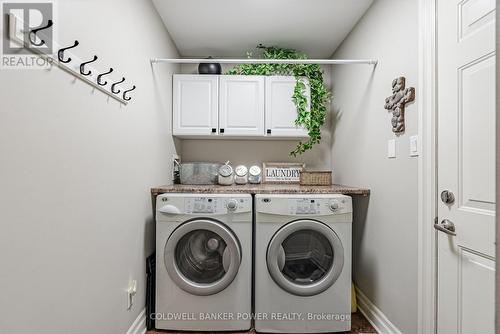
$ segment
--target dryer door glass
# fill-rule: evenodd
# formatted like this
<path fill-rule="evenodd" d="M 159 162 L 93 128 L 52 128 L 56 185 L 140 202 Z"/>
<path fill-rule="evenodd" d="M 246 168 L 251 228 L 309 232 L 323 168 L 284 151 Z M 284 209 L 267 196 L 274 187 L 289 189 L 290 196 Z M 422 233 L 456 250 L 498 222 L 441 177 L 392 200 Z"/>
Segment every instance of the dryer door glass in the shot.
<path fill-rule="evenodd" d="M 164 256 L 164 261 L 167 272 L 176 285 L 185 291 L 195 295 L 209 295 L 217 293 L 225 289 L 234 279 L 237 275 L 241 260 L 241 251 L 239 242 L 234 234 L 227 226 L 216 220 L 202 219 L 196 219 L 184 223 L 174 230 L 166 242 Z"/>
<path fill-rule="evenodd" d="M 226 248 L 226 243 L 221 236 L 213 232 L 206 230 L 195 230 L 184 235 L 177 244 L 175 254 L 176 263 L 178 268 L 185 277 L 194 282 L 201 283 L 212 283 L 218 280 L 224 276 L 225 272 L 223 264 L 223 255 Z"/>
<path fill-rule="evenodd" d="M 294 283 L 304 285 L 311 284 L 323 278 L 329 271 L 332 267 L 334 254 L 333 249 L 328 239 L 323 235 L 317 231 L 304 229 L 294 232 L 287 237 L 282 244 L 284 256 L 284 260 L 282 272 L 285 277 Z"/>
<path fill-rule="evenodd" d="M 297 220 L 289 223 L 280 228 L 272 238 L 268 246 L 267 255 L 267 265 L 269 273 L 278 286 L 290 293 L 302 296 L 311 296 L 321 293 L 333 285 L 341 274 L 344 262 L 344 253 L 342 243 L 335 231 L 325 224 L 315 220 Z"/>

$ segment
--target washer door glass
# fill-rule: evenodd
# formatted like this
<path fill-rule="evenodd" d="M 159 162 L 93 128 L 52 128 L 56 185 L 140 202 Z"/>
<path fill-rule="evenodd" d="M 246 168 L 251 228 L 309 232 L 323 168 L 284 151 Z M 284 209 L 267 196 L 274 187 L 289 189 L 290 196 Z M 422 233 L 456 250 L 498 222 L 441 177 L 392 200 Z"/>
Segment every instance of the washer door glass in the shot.
<path fill-rule="evenodd" d="M 221 236 L 208 230 L 194 230 L 184 235 L 178 242 L 176 246 L 175 255 L 176 265 L 184 276 L 194 282 L 199 283 L 211 283 L 215 282 L 223 277 L 225 273 L 223 262 L 223 256 L 224 252 L 227 247 L 226 243 Z"/>
<path fill-rule="evenodd" d="M 181 225 L 171 234 L 166 243 L 164 256 L 165 266 L 170 277 L 180 288 L 194 295 L 209 295 L 217 293 L 223 290 L 233 281 L 237 274 L 241 260 L 241 250 L 238 240 L 227 226 L 215 220 L 198 219 L 186 222 Z"/>
<path fill-rule="evenodd" d="M 342 243 L 335 232 L 326 225 L 320 222 L 311 220 L 300 220 L 289 223 L 281 228 L 272 238 L 267 250 L 267 264 L 269 272 L 274 281 L 283 289 L 295 295 L 310 296 L 318 294 L 324 291 L 334 284 L 342 271 L 344 259 Z"/>

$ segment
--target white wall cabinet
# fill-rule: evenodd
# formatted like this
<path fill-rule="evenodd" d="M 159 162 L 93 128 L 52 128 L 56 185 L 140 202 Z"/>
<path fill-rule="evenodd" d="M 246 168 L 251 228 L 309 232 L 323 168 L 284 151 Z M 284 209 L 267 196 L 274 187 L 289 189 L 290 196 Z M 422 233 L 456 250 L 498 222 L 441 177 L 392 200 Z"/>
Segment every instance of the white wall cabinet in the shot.
<path fill-rule="evenodd" d="M 295 77 L 287 76 L 269 76 L 265 78 L 266 93 L 265 96 L 265 116 L 266 136 L 277 137 L 307 137 L 308 133 L 306 129 L 295 125 L 295 121 L 297 117 L 297 109 L 292 98 L 296 83 Z M 303 81 L 306 85 L 306 94 L 309 98 L 310 89 L 307 81 Z"/>
<path fill-rule="evenodd" d="M 216 136 L 218 133 L 218 101 L 219 95 L 218 91 L 219 85 L 219 76 L 215 75 L 173 75 L 173 135 L 180 136 Z"/>
<path fill-rule="evenodd" d="M 294 123 L 298 113 L 292 98 L 296 78 L 287 76 L 273 76 L 203 75 L 174 75 L 173 84 L 173 135 L 184 138 L 208 138 L 221 139 L 225 138 L 252 139 L 298 139 L 307 137 L 307 131 Z"/>
<path fill-rule="evenodd" d="M 225 75 L 220 77 L 219 86 L 220 91 L 219 96 L 219 125 L 220 133 L 224 136 L 264 136 L 265 105 L 264 94 L 265 77 L 261 76 L 247 76 Z"/>

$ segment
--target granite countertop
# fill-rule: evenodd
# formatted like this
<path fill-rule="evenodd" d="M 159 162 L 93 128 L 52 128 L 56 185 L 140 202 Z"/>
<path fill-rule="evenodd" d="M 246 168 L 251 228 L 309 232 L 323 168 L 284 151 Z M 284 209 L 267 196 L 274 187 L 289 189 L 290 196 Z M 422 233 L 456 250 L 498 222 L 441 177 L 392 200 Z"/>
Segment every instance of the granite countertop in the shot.
<path fill-rule="evenodd" d="M 245 185 L 233 185 L 229 186 L 213 185 L 170 185 L 155 187 L 151 189 L 151 193 L 155 196 L 164 193 L 235 193 L 262 194 L 271 194 L 275 193 L 288 194 L 334 194 L 357 195 L 361 195 L 366 196 L 370 194 L 370 190 L 368 189 L 342 185 L 320 186 L 303 186 L 296 184 L 249 184 Z"/>

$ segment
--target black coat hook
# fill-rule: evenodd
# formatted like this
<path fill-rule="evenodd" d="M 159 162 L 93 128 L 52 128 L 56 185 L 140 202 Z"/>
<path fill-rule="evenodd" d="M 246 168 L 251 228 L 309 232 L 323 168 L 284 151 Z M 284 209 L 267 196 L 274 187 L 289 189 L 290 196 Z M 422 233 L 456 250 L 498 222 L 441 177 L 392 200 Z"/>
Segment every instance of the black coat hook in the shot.
<path fill-rule="evenodd" d="M 45 44 L 45 40 L 41 39 L 39 43 L 36 42 L 36 33 L 40 31 L 49 28 L 53 25 L 53 21 L 49 19 L 47 25 L 43 27 L 41 27 L 34 29 L 29 32 L 29 39 L 32 45 L 39 46 L 41 46 Z"/>
<path fill-rule="evenodd" d="M 123 99 L 127 101 L 128 101 L 132 98 L 130 97 L 126 97 L 125 93 L 126 95 L 126 93 L 131 91 L 137 88 L 136 87 L 135 84 L 131 89 L 127 90 L 126 89 L 123 93 Z"/>
<path fill-rule="evenodd" d="M 113 68 L 110 68 L 109 71 L 102 73 L 97 76 L 97 83 L 102 86 L 106 85 L 107 83 L 107 81 L 101 82 L 101 80 L 102 76 L 107 75 L 113 72 Z"/>
<path fill-rule="evenodd" d="M 71 59 L 69 56 L 68 59 L 64 60 L 64 51 L 68 50 L 69 49 L 73 48 L 79 45 L 79 42 L 76 40 L 75 39 L 74 45 L 68 47 L 62 48 L 58 50 L 58 60 L 63 63 L 68 63 L 72 60 Z"/>
<path fill-rule="evenodd" d="M 119 89 L 115 91 L 115 86 L 125 81 L 125 79 L 123 76 L 121 80 L 117 82 L 112 84 L 111 87 L 111 89 L 112 93 L 117 94 L 121 91 Z"/>
<path fill-rule="evenodd" d="M 95 54 L 93 58 L 93 59 L 89 61 L 81 63 L 80 66 L 80 73 L 85 76 L 87 76 L 91 74 L 92 72 L 89 70 L 88 72 L 84 72 L 84 69 L 85 65 L 93 62 L 97 60 L 98 58 Z"/>

